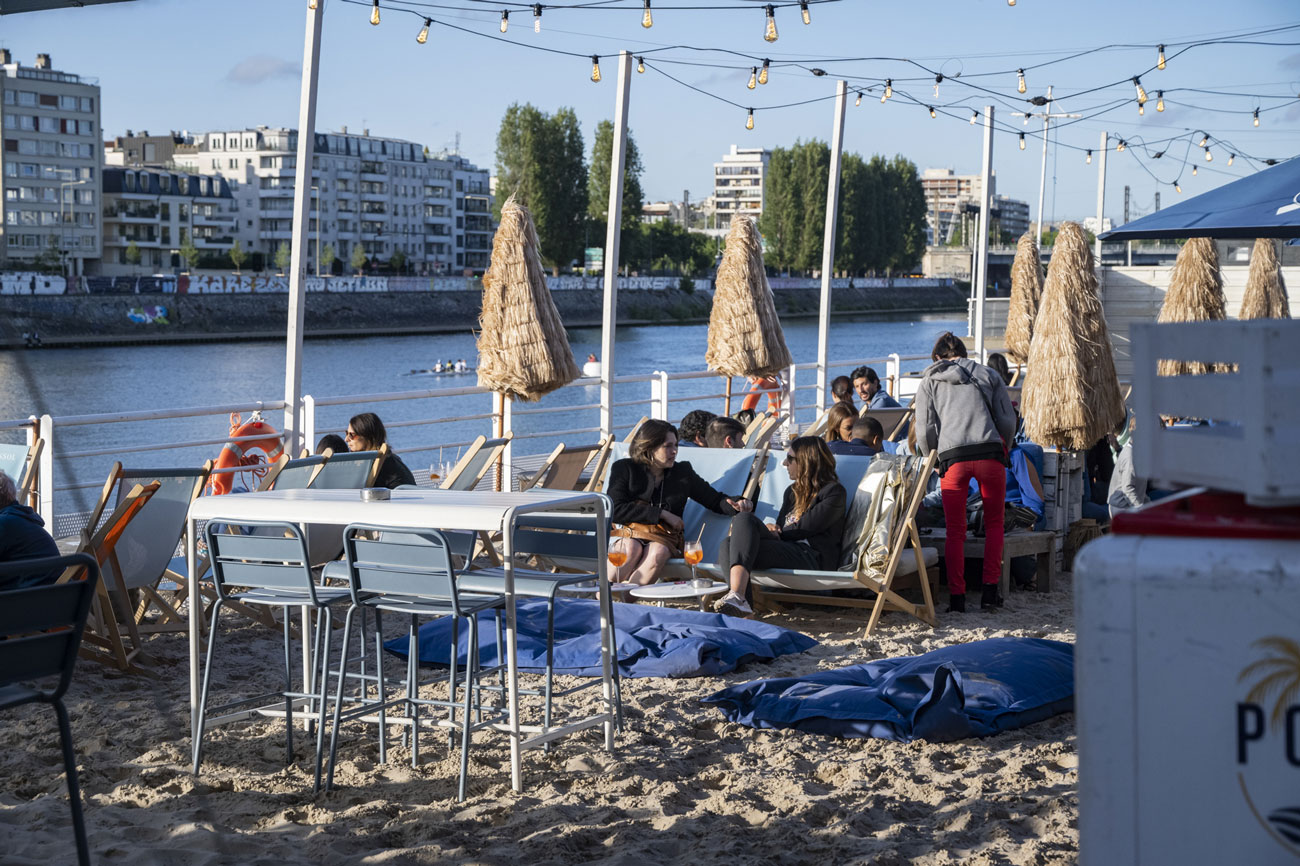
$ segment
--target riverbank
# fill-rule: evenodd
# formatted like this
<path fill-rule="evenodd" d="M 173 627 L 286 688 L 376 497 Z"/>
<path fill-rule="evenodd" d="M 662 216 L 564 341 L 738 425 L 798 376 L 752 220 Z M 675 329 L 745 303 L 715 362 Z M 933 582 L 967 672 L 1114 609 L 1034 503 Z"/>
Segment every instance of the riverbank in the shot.
<path fill-rule="evenodd" d="M 0 336 L 0 345 L 22 346 L 24 334 L 38 333 L 44 346 L 210 342 L 282 339 L 288 314 L 288 296 L 283 294 L 157 294 L 129 295 L 7 295 L 0 300 L 8 327 Z M 456 333 L 477 328 L 481 297 L 475 292 L 310 293 L 305 296 L 304 333 L 305 338 Z M 965 313 L 967 295 L 957 287 L 837 288 L 832 297 L 832 311 L 840 315 Z M 624 290 L 619 296 L 618 325 L 690 324 L 708 322 L 712 299 L 710 292 Z M 552 294 L 565 325 L 572 328 L 600 326 L 603 297 L 601 291 L 575 290 Z M 784 320 L 817 316 L 820 293 L 814 289 L 782 289 L 774 293 L 778 313 Z"/>

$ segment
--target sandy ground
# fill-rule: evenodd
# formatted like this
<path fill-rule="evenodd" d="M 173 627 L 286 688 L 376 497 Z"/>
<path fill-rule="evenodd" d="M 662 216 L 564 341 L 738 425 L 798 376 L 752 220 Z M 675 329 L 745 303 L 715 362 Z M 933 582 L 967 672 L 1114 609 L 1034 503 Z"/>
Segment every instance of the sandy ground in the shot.
<path fill-rule="evenodd" d="M 624 690 L 628 727 L 610 755 L 595 732 L 570 738 L 548 753 L 525 753 L 525 793 L 511 793 L 505 739 L 486 731 L 475 736 L 468 801 L 455 802 L 456 758 L 435 734 L 422 741 L 423 766 L 414 770 L 400 745 L 381 766 L 373 730 L 357 722 L 344 727 L 336 791 L 312 798 L 310 748 L 305 735 L 295 738 L 298 762 L 285 768 L 282 725 L 270 720 L 218 729 L 209 737 L 202 776 L 189 774 L 186 637 L 160 634 L 149 641 L 157 678 L 119 675 L 82 661 L 69 696 L 94 863 L 187 866 L 218 864 L 530 864 L 686 862 L 701 864 L 1054 864 L 1075 862 L 1077 849 L 1076 740 L 1073 714 L 982 740 L 937 744 L 835 739 L 791 732 L 759 732 L 727 722 L 697 700 L 733 683 L 833 668 L 999 635 L 1074 640 L 1070 578 L 1063 575 L 1051 594 L 1015 593 L 1000 614 L 943 615 L 935 631 L 898 613 L 886 615 L 875 638 L 862 639 L 860 612 L 800 607 L 768 619 L 810 634 L 822 643 L 806 653 L 746 667 L 726 677 L 626 680 Z M 76 862 L 56 731 L 48 708 L 32 707 L 0 716 L 0 863 L 48 865 Z M 248 690 L 278 687 L 279 634 L 230 618 L 223 623 L 229 664 L 216 685 Z M 575 700 L 591 710 L 597 690 Z"/>

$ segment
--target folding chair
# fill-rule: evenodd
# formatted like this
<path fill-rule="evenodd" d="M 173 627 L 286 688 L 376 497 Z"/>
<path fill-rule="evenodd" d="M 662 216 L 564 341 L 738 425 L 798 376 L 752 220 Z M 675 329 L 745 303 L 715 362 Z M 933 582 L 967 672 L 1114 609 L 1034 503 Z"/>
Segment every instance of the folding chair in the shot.
<path fill-rule="evenodd" d="M 613 438 L 609 437 L 594 445 L 572 448 L 561 444 L 549 455 L 542 468 L 526 482 L 521 484 L 521 491 L 535 487 L 543 489 L 560 490 L 577 490 L 583 487 L 581 483 L 582 474 L 595 458 L 608 448 L 607 442 Z"/>
<path fill-rule="evenodd" d="M 46 441 L 42 438 L 37 438 L 30 446 L 0 443 L 0 467 L 15 483 L 18 493 L 17 502 L 35 506 L 35 483 L 39 469 L 39 459 Z"/>
<path fill-rule="evenodd" d="M 488 439 L 480 435 L 471 444 L 442 482 L 440 489 L 465 491 L 473 490 L 500 456 L 513 437 L 513 432 L 508 432 L 503 438 Z M 480 531 L 477 536 L 491 563 L 495 565 L 500 564 L 500 558 L 495 549 L 488 533 Z M 471 546 L 470 561 L 477 555 Z"/>
<path fill-rule="evenodd" d="M 615 440 L 612 434 L 605 437 L 601 444 L 600 448 L 590 463 L 590 472 L 587 483 L 581 488 L 585 492 L 603 492 L 606 470 L 609 465 L 610 458 Z"/>
<path fill-rule="evenodd" d="M 642 416 L 632 427 L 622 442 L 631 443 L 642 424 L 649 420 L 649 416 Z"/>
<path fill-rule="evenodd" d="M 780 415 L 759 416 L 764 419 L 761 424 L 751 428 L 751 431 L 746 434 L 745 444 L 746 449 L 759 449 L 770 443 L 777 430 L 785 421 L 788 416 Z"/>
<path fill-rule="evenodd" d="M 879 422 L 885 434 L 884 438 L 889 441 L 898 441 L 896 437 L 905 432 L 908 424 L 915 410 L 912 406 L 896 408 L 878 409 L 873 409 L 864 406 L 859 413 L 860 418 L 873 418 Z"/>
<path fill-rule="evenodd" d="M 83 553 L 65 557 L 53 557 L 0 564 L 0 576 L 64 568 L 74 573 L 84 574 L 84 578 L 51 585 L 0 592 L 0 711 L 32 703 L 48 703 L 54 710 L 58 724 L 78 862 L 82 866 L 90 864 L 70 721 L 63 699 L 69 687 L 88 614 L 99 584 L 99 570 L 93 558 Z M 19 684 L 54 676 L 59 678 L 53 690 L 42 690 Z"/>

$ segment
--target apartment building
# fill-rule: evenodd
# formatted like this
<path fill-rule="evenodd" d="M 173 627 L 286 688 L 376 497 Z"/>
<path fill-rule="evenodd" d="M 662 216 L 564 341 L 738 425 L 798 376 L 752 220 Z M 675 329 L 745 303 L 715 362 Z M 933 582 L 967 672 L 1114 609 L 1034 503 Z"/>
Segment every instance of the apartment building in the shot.
<path fill-rule="evenodd" d="M 763 185 L 766 168 L 770 159 L 770 150 L 759 148 L 741 148 L 733 144 L 729 153 L 724 155 L 721 162 L 714 163 L 713 217 L 710 221 L 711 234 L 725 235 L 729 229 L 733 215 L 740 213 L 759 219 L 763 209 Z"/>
<path fill-rule="evenodd" d="M 0 140 L 0 261 L 17 268 L 31 266 L 38 257 L 45 263 L 59 262 L 67 274 L 82 275 L 90 262 L 92 272 L 101 254 L 101 227 L 99 218 L 101 161 L 100 135 L 100 89 L 96 80 L 55 70 L 49 54 L 37 54 L 34 66 L 23 66 L 8 49 L 0 49 Z"/>
<path fill-rule="evenodd" d="M 100 270 L 104 275 L 122 275 L 171 271 L 186 266 L 179 251 L 188 239 L 200 255 L 222 256 L 232 247 L 238 217 L 230 184 L 220 176 L 189 174 L 139 166 L 133 167 L 105 167 L 103 174 L 103 258 Z M 132 261 L 130 251 L 132 243 L 139 255 L 138 261 Z"/>
<path fill-rule="evenodd" d="M 927 240 L 930 245 L 943 245 L 951 243 L 956 239 L 968 237 L 974 232 L 981 199 L 982 179 L 980 175 L 957 175 L 951 168 L 931 169 L 924 170 L 921 180 L 927 207 Z M 1016 239 L 1029 229 L 1029 206 L 1027 202 L 996 194 L 996 173 L 991 177 L 990 190 L 992 212 L 990 221 L 997 235 L 1009 235 Z"/>

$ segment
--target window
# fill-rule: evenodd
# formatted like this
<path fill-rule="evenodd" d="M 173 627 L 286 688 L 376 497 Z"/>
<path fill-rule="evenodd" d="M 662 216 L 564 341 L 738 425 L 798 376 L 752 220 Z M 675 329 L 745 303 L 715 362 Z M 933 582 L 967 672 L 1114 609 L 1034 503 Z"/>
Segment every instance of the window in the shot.
<path fill-rule="evenodd" d="M 35 155 L 37 152 L 36 141 L 24 139 L 17 142 L 17 148 L 19 153 L 29 155 Z M 6 142 L 6 150 L 10 150 L 9 143 L 9 139 Z"/>
<path fill-rule="evenodd" d="M 5 163 L 5 175 L 9 177 L 18 177 L 18 164 L 11 161 Z"/>
<path fill-rule="evenodd" d="M 9 90 L 4 90 L 4 105 L 14 105 L 16 101 L 15 95 L 15 91 Z"/>
<path fill-rule="evenodd" d="M 59 96 L 59 108 L 63 110 L 72 111 L 77 111 L 77 97 L 66 95 Z"/>
<path fill-rule="evenodd" d="M 36 127 L 36 118 L 28 115 L 17 116 L 17 128 L 24 131 L 35 131 Z"/>
<path fill-rule="evenodd" d="M 37 105 L 36 94 L 33 92 L 23 91 L 19 91 L 17 95 L 18 97 L 18 105 L 23 106 L 28 106 L 33 107 Z"/>
<path fill-rule="evenodd" d="M 238 169 L 239 165 L 239 161 L 236 157 L 228 160 L 228 169 Z"/>
<path fill-rule="evenodd" d="M 94 109 L 93 98 L 87 97 L 79 97 L 79 108 L 81 112 L 93 113 Z"/>
<path fill-rule="evenodd" d="M 39 131 L 43 133 L 55 133 L 60 132 L 60 123 L 58 118 L 43 116 L 39 118 Z M 75 121 L 72 122 L 75 126 Z"/>
<path fill-rule="evenodd" d="M 5 201 L 16 201 L 19 197 L 19 189 L 11 187 L 5 190 Z"/>
<path fill-rule="evenodd" d="M 57 225 L 59 220 L 60 215 L 56 212 L 40 212 L 40 223 L 44 226 Z"/>
<path fill-rule="evenodd" d="M 19 217 L 22 212 L 14 209 L 6 209 L 6 225 L 19 225 Z"/>
<path fill-rule="evenodd" d="M 53 187 L 46 187 L 41 190 L 41 198 L 44 202 L 53 203 L 57 203 L 58 199 L 58 191 Z"/>
<path fill-rule="evenodd" d="M 94 205 L 94 190 L 82 189 L 76 192 L 78 204 L 87 205 Z"/>

